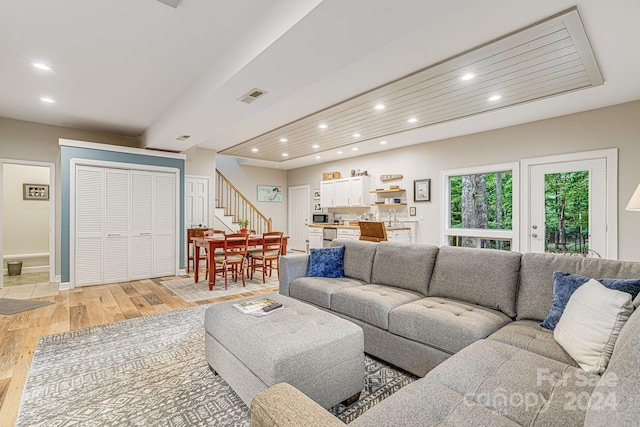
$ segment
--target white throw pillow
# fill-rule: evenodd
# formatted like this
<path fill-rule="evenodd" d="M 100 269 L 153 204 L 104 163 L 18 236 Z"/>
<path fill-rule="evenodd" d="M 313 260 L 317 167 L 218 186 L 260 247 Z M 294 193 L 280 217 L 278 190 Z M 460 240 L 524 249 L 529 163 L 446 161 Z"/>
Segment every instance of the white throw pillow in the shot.
<path fill-rule="evenodd" d="M 571 297 L 554 331 L 554 338 L 580 366 L 584 370 L 590 373 L 600 374 L 605 371 L 612 353 L 620 331 L 632 313 L 634 308 L 630 294 L 607 288 L 595 279 L 591 279 L 575 291 Z"/>

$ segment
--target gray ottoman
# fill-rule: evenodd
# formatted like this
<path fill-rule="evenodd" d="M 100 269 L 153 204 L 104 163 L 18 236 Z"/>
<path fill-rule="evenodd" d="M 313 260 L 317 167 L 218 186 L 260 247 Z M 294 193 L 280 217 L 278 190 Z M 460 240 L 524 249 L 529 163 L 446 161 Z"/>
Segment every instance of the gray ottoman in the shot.
<path fill-rule="evenodd" d="M 215 304 L 205 311 L 205 350 L 207 362 L 233 389 L 248 406 L 257 394 L 275 384 L 285 382 L 294 386 L 326 409 L 351 398 L 355 398 L 364 387 L 364 341 L 362 329 L 353 323 L 304 303 L 274 292 L 263 296 L 282 302 L 285 307 L 266 316 L 258 317 L 240 312 L 231 305 L 240 301 L 258 298 L 251 297 Z"/>

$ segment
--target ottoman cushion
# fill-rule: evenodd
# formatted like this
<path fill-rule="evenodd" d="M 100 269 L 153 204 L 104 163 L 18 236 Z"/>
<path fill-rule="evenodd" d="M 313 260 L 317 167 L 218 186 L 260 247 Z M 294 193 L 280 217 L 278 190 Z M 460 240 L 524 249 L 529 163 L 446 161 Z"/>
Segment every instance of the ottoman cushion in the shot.
<path fill-rule="evenodd" d="M 205 313 L 205 329 L 209 339 L 215 339 L 231 356 L 236 358 L 265 385 L 265 389 L 282 381 L 295 386 L 323 406 L 330 407 L 358 392 L 364 387 L 364 341 L 362 329 L 353 323 L 309 305 L 273 292 L 264 296 L 282 302 L 285 307 L 262 317 L 241 313 L 231 304 L 257 298 L 252 297 L 212 305 Z M 224 372 L 211 365 L 226 380 Z M 241 395 L 246 404 L 250 404 L 250 398 Z M 206 355 L 210 364 L 216 359 Z M 234 384 L 228 381 L 234 390 Z"/>

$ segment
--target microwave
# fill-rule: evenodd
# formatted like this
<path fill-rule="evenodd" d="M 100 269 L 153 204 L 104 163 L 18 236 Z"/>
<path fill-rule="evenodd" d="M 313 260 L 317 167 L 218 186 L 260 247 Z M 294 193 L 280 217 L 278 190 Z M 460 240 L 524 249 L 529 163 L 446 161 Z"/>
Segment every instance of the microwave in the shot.
<path fill-rule="evenodd" d="M 312 216 L 312 223 L 315 224 L 333 224 L 334 222 L 334 215 L 331 213 L 313 213 Z"/>

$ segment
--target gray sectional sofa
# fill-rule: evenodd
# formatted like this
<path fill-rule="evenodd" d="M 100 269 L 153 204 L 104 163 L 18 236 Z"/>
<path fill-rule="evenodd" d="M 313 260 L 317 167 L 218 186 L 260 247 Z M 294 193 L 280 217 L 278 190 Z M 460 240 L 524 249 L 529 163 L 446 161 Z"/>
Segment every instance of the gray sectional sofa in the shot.
<path fill-rule="evenodd" d="M 280 293 L 314 305 L 356 323 L 364 330 L 365 352 L 422 377 L 373 407 L 350 424 L 356 426 L 429 426 L 433 425 L 558 426 L 640 425 L 640 314 L 636 310 L 622 330 L 607 369 L 603 375 L 588 374 L 554 341 L 553 332 L 538 326 L 550 310 L 553 298 L 553 271 L 562 271 L 586 276 L 628 279 L 640 277 L 640 263 L 540 254 L 523 254 L 504 251 L 396 243 L 333 240 L 332 246 L 345 245 L 344 278 L 306 277 L 310 257 L 305 254 L 284 256 L 281 260 Z M 252 402 L 251 417 L 253 426 L 336 426 L 344 424 L 288 384 L 279 384 L 258 395 Z"/>

